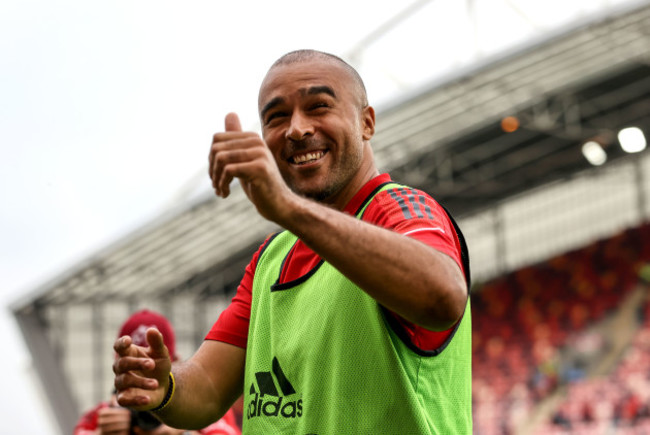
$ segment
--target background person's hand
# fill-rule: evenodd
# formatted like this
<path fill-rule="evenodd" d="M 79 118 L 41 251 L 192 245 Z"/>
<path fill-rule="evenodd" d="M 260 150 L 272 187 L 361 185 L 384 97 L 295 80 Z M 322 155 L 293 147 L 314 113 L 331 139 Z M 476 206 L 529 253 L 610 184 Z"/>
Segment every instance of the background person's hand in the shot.
<path fill-rule="evenodd" d="M 115 397 L 113 396 L 108 407 L 104 407 L 98 410 L 97 419 L 97 428 L 96 433 L 100 435 L 130 435 L 131 412 L 130 410 L 119 406 Z"/>
<path fill-rule="evenodd" d="M 161 403 L 167 391 L 169 384 L 169 375 L 171 368 L 171 361 L 168 350 L 164 343 L 162 334 L 156 328 L 149 328 L 146 333 L 146 340 L 149 346 L 144 348 L 133 344 L 131 337 L 127 336 L 120 337 L 114 345 L 117 356 L 112 368 L 115 374 L 115 386 L 117 393 L 117 401 L 119 405 L 137 410 L 148 410 L 156 407 Z"/>

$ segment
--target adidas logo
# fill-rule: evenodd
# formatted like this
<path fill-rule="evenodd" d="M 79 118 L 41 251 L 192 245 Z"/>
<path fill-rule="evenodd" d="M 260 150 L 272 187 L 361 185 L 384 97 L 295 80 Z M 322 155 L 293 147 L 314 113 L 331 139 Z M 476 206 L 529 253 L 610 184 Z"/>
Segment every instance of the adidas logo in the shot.
<path fill-rule="evenodd" d="M 276 357 L 274 357 L 272 363 L 272 368 L 271 372 L 255 372 L 256 382 L 252 383 L 249 392 L 252 399 L 248 405 L 247 410 L 247 419 L 263 416 L 272 417 L 294 418 L 302 416 L 303 408 L 303 402 L 301 397 L 296 400 L 288 400 L 286 396 L 296 395 L 296 391 L 284 374 Z M 281 394 L 277 391 L 279 386 Z"/>

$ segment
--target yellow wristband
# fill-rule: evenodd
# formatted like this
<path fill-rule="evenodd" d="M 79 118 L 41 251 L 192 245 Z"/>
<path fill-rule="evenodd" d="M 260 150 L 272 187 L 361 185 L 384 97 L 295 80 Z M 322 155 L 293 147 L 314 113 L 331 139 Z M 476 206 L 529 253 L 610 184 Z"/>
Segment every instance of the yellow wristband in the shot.
<path fill-rule="evenodd" d="M 159 405 L 154 408 L 149 411 L 151 412 L 156 412 L 160 411 L 166 407 L 170 402 L 174 394 L 176 385 L 174 377 L 172 372 L 170 370 L 169 377 L 169 385 L 167 393 L 162 401 Z"/>

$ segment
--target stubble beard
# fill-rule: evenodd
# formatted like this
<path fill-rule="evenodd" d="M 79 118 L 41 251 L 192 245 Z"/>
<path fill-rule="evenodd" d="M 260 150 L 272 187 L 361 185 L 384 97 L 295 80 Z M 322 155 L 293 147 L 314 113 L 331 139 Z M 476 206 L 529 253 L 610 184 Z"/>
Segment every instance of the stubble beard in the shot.
<path fill-rule="evenodd" d="M 328 203 L 330 198 L 333 198 L 347 186 L 361 168 L 362 154 L 361 147 L 359 151 L 350 155 L 332 170 L 328 172 L 323 186 L 312 189 L 306 188 L 300 188 L 290 177 L 284 176 L 285 181 L 291 190 L 300 195 L 314 200 L 321 203 Z"/>

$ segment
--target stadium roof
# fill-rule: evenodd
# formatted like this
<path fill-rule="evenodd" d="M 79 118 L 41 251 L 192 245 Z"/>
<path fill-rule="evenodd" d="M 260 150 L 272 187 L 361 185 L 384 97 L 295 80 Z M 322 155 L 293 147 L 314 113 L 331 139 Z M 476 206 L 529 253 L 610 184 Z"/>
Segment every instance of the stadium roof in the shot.
<path fill-rule="evenodd" d="M 625 154 L 615 142 L 615 133 L 621 128 L 632 124 L 650 132 L 650 6 L 643 7 L 608 16 L 560 33 L 549 39 L 500 56 L 419 89 L 391 106 L 377 111 L 377 132 L 372 142 L 379 168 L 391 173 L 394 179 L 425 189 L 459 216 L 467 215 L 522 191 L 569 175 L 590 166 L 581 153 L 581 143 L 596 136 L 613 160 Z M 237 186 L 228 200 L 215 199 L 211 193 L 171 212 L 94 255 L 56 279 L 43 285 L 28 301 L 37 304 L 56 304 L 132 297 L 191 288 L 205 294 L 224 291 L 223 284 L 230 282 L 228 271 L 247 262 L 251 251 L 275 226 L 259 216 Z M 515 132 L 505 134 L 500 125 L 501 118 L 514 115 L 522 123 Z"/>
<path fill-rule="evenodd" d="M 616 142 L 616 133 L 623 127 L 636 126 L 648 132 L 650 125 L 650 7 L 646 6 L 614 16 L 606 16 L 559 33 L 547 40 L 495 59 L 486 59 L 483 63 L 417 91 L 400 104 L 381 112 L 378 121 L 379 131 L 373 141 L 378 160 L 398 180 L 427 190 L 459 216 L 471 213 L 517 193 L 563 177 L 591 166 L 581 153 L 581 144 L 594 137 L 607 152 L 610 161 L 625 155 Z M 521 126 L 513 133 L 505 134 L 499 122 L 506 116 L 517 116 Z"/>

